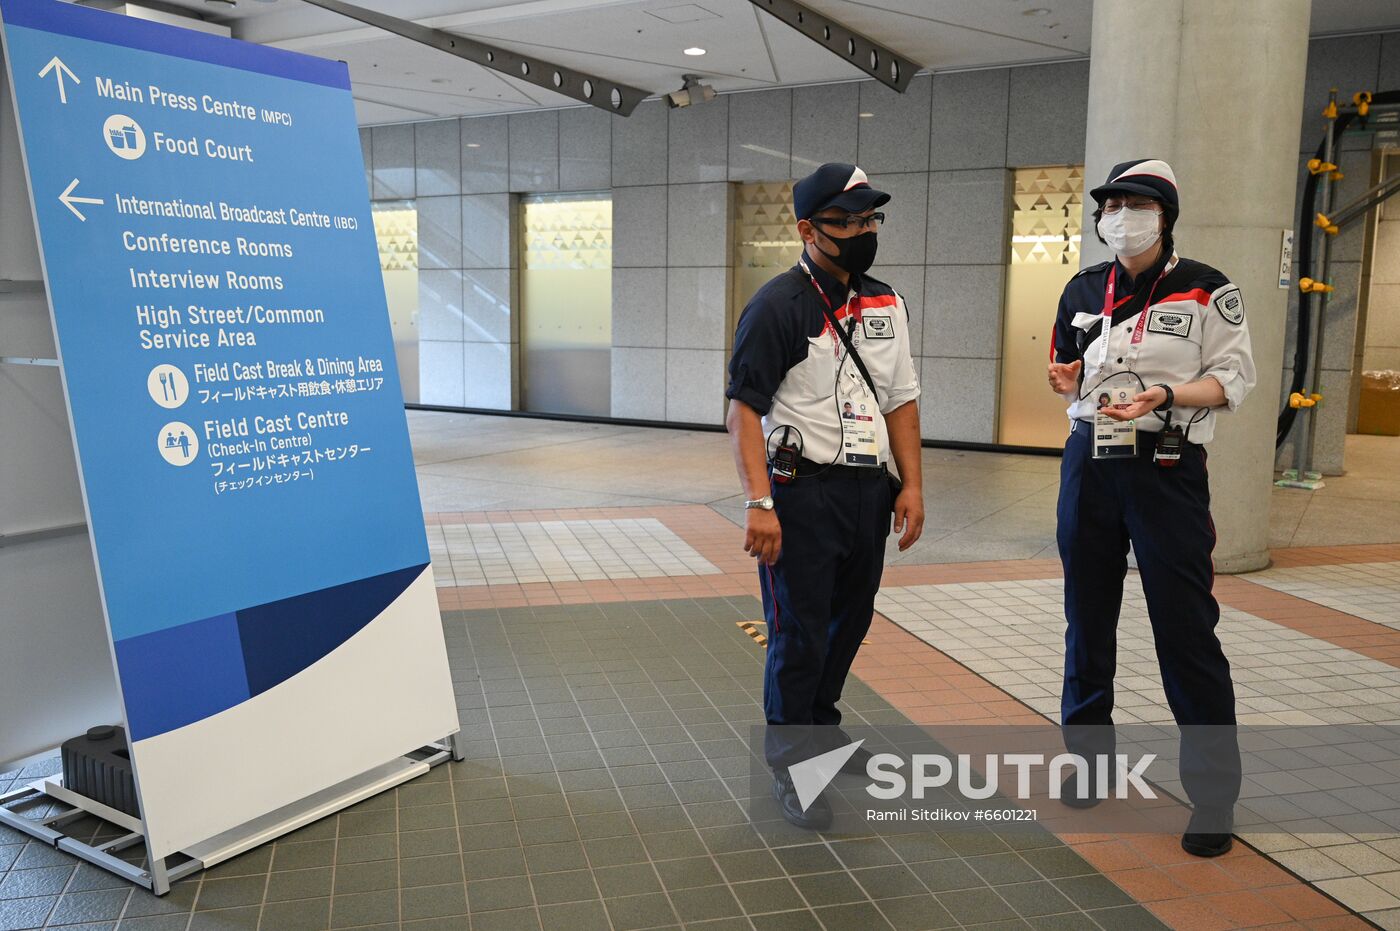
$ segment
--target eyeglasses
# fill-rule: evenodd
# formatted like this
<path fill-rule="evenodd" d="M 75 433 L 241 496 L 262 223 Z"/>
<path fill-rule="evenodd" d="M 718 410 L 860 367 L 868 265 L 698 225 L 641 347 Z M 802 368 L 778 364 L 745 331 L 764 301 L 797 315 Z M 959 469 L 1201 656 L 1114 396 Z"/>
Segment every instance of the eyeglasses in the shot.
<path fill-rule="evenodd" d="M 829 218 L 815 217 L 811 218 L 811 222 L 845 230 L 860 229 L 878 230 L 886 219 L 886 215 L 882 212 L 876 212 L 869 215 L 849 215 L 839 218 Z"/>
<path fill-rule="evenodd" d="M 1104 215 L 1114 215 L 1124 208 L 1134 211 L 1145 211 L 1159 213 L 1157 202 L 1150 200 L 1142 200 L 1133 202 L 1119 202 L 1109 201 L 1102 206 L 1101 210 Z"/>

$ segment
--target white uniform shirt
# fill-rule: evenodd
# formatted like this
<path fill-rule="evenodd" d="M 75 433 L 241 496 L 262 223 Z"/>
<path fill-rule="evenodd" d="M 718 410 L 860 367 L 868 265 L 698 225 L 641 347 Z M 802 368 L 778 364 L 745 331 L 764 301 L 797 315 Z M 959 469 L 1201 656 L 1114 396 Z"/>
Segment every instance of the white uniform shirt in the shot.
<path fill-rule="evenodd" d="M 760 413 L 770 456 L 782 439 L 782 427 L 793 427 L 800 432 L 803 458 L 823 465 L 837 461 L 842 449 L 842 418 L 836 391 L 838 373 L 854 387 L 865 388 L 865 383 L 837 334 L 828 327 L 820 294 L 802 269 L 796 267 L 765 285 L 744 309 L 736 334 L 727 396 L 742 401 Z M 878 402 L 877 431 L 881 462 L 890 462 L 890 448 L 883 416 L 919 396 L 920 389 L 911 351 L 907 309 L 902 298 L 885 284 L 867 276 L 846 303 L 835 307 L 835 314 L 842 327 L 851 327 L 851 317 L 858 319 L 851 331 L 852 341 L 876 385 Z"/>
<path fill-rule="evenodd" d="M 1061 336 L 1086 334 L 1099 324 L 1099 333 L 1082 349 L 1083 375 L 1078 392 L 1066 395 L 1070 420 L 1093 420 L 1100 385 L 1111 379 L 1114 385 L 1121 384 L 1129 371 L 1142 380 L 1138 392 L 1159 383 L 1175 387 L 1210 376 L 1223 386 L 1227 410 L 1234 411 L 1257 383 L 1248 328 L 1240 289 L 1213 268 L 1174 256 L 1155 283 L 1144 276 L 1135 291 L 1151 290 L 1150 305 L 1108 327 L 1102 327 L 1105 282 L 1113 262 L 1083 270 L 1066 288 L 1056 329 L 1055 358 L 1063 363 L 1079 357 L 1077 349 L 1061 345 Z M 1213 438 L 1217 412 L 1178 404 L 1172 410 L 1172 424 L 1189 427 L 1188 440 L 1204 444 Z M 1139 431 L 1157 432 L 1165 425 L 1159 414 L 1148 414 L 1136 420 Z"/>

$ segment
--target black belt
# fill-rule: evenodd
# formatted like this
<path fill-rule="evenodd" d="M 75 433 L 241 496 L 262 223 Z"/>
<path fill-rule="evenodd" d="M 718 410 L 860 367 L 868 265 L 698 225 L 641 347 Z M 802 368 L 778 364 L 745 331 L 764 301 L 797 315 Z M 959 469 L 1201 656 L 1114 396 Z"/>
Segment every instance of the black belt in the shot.
<path fill-rule="evenodd" d="M 797 477 L 839 477 L 861 479 L 871 479 L 882 478 L 888 473 L 887 464 L 881 463 L 878 467 L 854 466 L 841 464 L 825 465 L 801 457 L 798 461 Z"/>
<path fill-rule="evenodd" d="M 1138 454 L 1150 455 L 1155 448 L 1157 435 L 1161 430 L 1154 430 L 1138 429 L 1139 437 L 1146 436 L 1155 438 L 1149 443 L 1138 442 Z M 1070 433 L 1078 433 L 1082 427 L 1088 434 L 1092 443 L 1094 424 L 1090 421 L 1075 418 Z M 1195 447 L 1202 445 L 1187 440 L 1183 445 L 1187 447 Z"/>

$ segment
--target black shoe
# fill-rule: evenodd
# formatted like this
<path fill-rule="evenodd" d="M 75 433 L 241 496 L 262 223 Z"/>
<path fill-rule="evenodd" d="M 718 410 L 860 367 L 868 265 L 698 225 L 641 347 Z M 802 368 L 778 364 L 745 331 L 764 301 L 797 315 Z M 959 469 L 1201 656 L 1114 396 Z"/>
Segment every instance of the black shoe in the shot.
<path fill-rule="evenodd" d="M 857 748 L 842 766 L 840 772 L 844 774 L 862 776 L 867 776 L 867 765 L 873 754 L 862 746 Z"/>
<path fill-rule="evenodd" d="M 1210 811 L 1206 809 L 1197 809 L 1193 813 L 1182 839 L 1181 846 L 1188 853 L 1194 856 L 1206 858 L 1221 856 L 1232 849 L 1233 839 L 1230 831 L 1234 825 L 1231 812 Z"/>
<path fill-rule="evenodd" d="M 1090 809 L 1101 803 L 1103 799 L 1098 796 L 1097 791 L 1098 780 L 1097 773 L 1091 771 L 1088 778 L 1087 793 L 1081 793 L 1079 789 L 1079 781 L 1076 774 L 1069 775 L 1062 784 L 1060 794 L 1060 801 L 1066 806 L 1077 809 Z M 1117 777 L 1115 773 L 1110 777 L 1108 791 L 1111 796 L 1116 791 L 1117 785 Z"/>
<path fill-rule="evenodd" d="M 830 827 L 833 819 L 833 813 L 829 803 L 823 795 L 819 795 L 804 812 L 790 776 L 786 771 L 775 772 L 772 790 L 774 797 L 779 803 L 783 818 L 794 826 L 807 830 L 820 831 Z"/>

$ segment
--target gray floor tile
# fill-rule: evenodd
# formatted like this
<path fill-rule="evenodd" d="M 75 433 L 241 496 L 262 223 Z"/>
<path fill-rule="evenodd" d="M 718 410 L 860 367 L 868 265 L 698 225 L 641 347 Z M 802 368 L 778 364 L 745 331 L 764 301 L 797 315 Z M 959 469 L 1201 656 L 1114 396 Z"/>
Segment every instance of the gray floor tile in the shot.
<path fill-rule="evenodd" d="M 221 909 L 260 904 L 263 900 L 267 879 L 266 875 L 219 879 L 205 878 L 201 885 L 196 907 L 196 911 Z"/>
<path fill-rule="evenodd" d="M 660 927 L 676 923 L 678 919 L 666 896 L 661 894 L 647 894 L 627 897 L 605 899 L 606 910 L 617 931 L 633 931 L 639 929 Z"/>
<path fill-rule="evenodd" d="M 396 889 L 398 884 L 398 863 L 392 860 L 381 860 L 372 862 L 339 864 L 334 871 L 333 891 L 337 898 L 351 894 Z"/>
<path fill-rule="evenodd" d="M 851 904 L 814 908 L 813 912 L 824 927 L 830 929 L 860 928 L 864 931 L 889 931 L 892 927 L 872 903 L 855 903 Z"/>
<path fill-rule="evenodd" d="M 668 891 L 714 885 L 724 881 L 714 861 L 707 856 L 657 861 L 654 865 L 662 883 Z"/>
<path fill-rule="evenodd" d="M 889 923 L 898 931 L 927 931 L 933 929 L 957 927 L 957 922 L 952 916 L 934 897 L 927 895 L 879 900 L 875 903 Z"/>
<path fill-rule="evenodd" d="M 397 922 L 399 917 L 399 895 L 397 890 L 388 890 L 333 896 L 331 910 L 331 927 L 335 929 L 390 922 Z"/>
<path fill-rule="evenodd" d="M 71 862 L 63 865 L 30 869 L 14 869 L 4 875 L 0 882 L 0 900 L 59 894 L 64 890 L 76 869 Z"/>
<path fill-rule="evenodd" d="M 731 884 L 730 888 L 742 907 L 743 913 L 750 915 L 804 909 L 811 900 L 805 901 L 791 880 L 786 878 L 776 878 Z"/>
<path fill-rule="evenodd" d="M 543 931 L 609 931 L 611 925 L 606 911 L 601 901 L 582 901 L 563 904 L 542 906 L 539 911 Z"/>
<path fill-rule="evenodd" d="M 257 929 L 262 911 L 258 905 L 233 908 L 195 912 L 191 919 L 189 926 L 190 931 L 242 931 L 242 929 Z"/>
<path fill-rule="evenodd" d="M 315 931 L 328 927 L 330 919 L 330 897 L 266 903 L 261 912 L 259 928 L 265 931 Z"/>
<path fill-rule="evenodd" d="M 540 931 L 540 916 L 536 908 L 532 907 L 471 914 L 472 931 Z"/>
<path fill-rule="evenodd" d="M 676 912 L 684 923 L 736 916 L 744 913 L 730 888 L 724 884 L 704 887 L 669 891 L 669 895 Z"/>
<path fill-rule="evenodd" d="M 1082 909 L 1103 909 L 1132 904 L 1133 900 L 1108 878 L 1102 875 L 1085 875 L 1054 880 L 1055 887 L 1077 906 Z"/>
<path fill-rule="evenodd" d="M 467 906 L 472 913 L 515 908 L 534 904 L 533 895 L 529 879 L 524 877 L 513 877 L 501 879 L 472 881 L 467 882 Z"/>
<path fill-rule="evenodd" d="M 269 875 L 265 897 L 268 902 L 327 897 L 332 893 L 333 877 L 333 870 L 327 867 L 290 871 L 275 871 Z"/>
<path fill-rule="evenodd" d="M 466 891 L 460 882 L 450 884 L 407 888 L 401 890 L 401 918 L 405 921 L 419 919 L 455 916 L 465 916 L 467 912 Z"/>
<path fill-rule="evenodd" d="M 531 875 L 531 881 L 536 901 L 539 906 L 556 905 L 600 898 L 599 886 L 590 870 L 573 870 L 569 871 Z"/>
<path fill-rule="evenodd" d="M 58 900 L 56 895 L 38 896 L 0 900 L 0 928 L 19 930 L 20 929 L 41 928 Z"/>
<path fill-rule="evenodd" d="M 331 840 L 304 843 L 276 843 L 272 864 L 274 870 L 294 870 L 328 866 L 334 862 L 335 843 Z"/>

